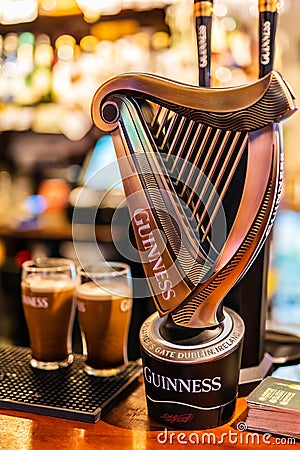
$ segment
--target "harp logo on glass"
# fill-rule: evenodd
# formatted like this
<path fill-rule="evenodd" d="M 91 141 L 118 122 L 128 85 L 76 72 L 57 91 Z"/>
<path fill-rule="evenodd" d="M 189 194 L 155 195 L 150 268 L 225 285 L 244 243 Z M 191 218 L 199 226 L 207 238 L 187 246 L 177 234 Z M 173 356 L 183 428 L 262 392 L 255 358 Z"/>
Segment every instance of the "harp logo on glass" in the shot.
<path fill-rule="evenodd" d="M 199 65 L 202 69 L 206 67 L 208 62 L 207 57 L 207 29 L 205 25 L 200 25 L 198 33 L 199 33 L 198 37 L 199 45 Z"/>
<path fill-rule="evenodd" d="M 159 249 L 149 223 L 149 215 L 146 210 L 142 208 L 139 208 L 134 211 L 133 218 L 135 225 L 136 225 L 138 234 L 141 239 L 142 247 L 143 245 L 144 250 L 148 252 L 147 255 L 148 261 L 153 264 L 152 268 L 153 274 L 157 282 L 158 287 L 162 296 L 164 300 L 169 300 L 173 297 L 176 297 L 176 293 L 174 289 L 165 266 L 162 259 Z"/>
<path fill-rule="evenodd" d="M 270 21 L 266 21 L 263 23 L 262 30 L 262 34 L 261 55 L 261 64 L 266 65 L 270 63 L 271 47 L 271 25 Z"/>

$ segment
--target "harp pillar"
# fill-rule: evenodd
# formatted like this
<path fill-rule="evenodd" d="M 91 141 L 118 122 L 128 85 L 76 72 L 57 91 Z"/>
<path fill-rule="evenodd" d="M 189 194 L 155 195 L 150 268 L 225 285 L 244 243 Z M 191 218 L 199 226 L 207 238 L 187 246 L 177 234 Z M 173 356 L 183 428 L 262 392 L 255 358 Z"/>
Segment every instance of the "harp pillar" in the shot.
<path fill-rule="evenodd" d="M 245 324 L 245 333 L 241 366 L 241 373 L 239 383 L 239 395 L 243 396 L 248 395 L 261 380 L 271 372 L 273 364 L 273 359 L 270 354 L 265 353 L 265 331 L 268 305 L 267 290 L 267 280 L 269 264 L 270 238 L 269 238 L 257 256 L 250 268 L 240 282 L 229 292 L 225 298 L 224 304 L 236 311 L 242 317 Z"/>

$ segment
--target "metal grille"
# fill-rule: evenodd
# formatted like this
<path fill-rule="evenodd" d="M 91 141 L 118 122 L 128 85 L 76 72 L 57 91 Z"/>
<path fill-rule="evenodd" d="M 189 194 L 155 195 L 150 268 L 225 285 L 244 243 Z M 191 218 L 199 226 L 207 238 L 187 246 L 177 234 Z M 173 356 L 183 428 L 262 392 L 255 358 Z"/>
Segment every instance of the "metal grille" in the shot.
<path fill-rule="evenodd" d="M 29 363 L 30 359 L 30 352 L 28 348 L 2 345 L 0 349 L 0 408 L 22 411 L 87 422 L 96 423 L 115 403 L 121 394 L 130 387 L 142 373 L 142 368 L 140 362 L 130 362 L 127 368 L 118 375 L 110 377 L 93 377 L 85 373 L 83 369 L 83 356 L 75 355 L 73 364 L 67 368 L 51 371 L 45 371 L 32 368 Z"/>

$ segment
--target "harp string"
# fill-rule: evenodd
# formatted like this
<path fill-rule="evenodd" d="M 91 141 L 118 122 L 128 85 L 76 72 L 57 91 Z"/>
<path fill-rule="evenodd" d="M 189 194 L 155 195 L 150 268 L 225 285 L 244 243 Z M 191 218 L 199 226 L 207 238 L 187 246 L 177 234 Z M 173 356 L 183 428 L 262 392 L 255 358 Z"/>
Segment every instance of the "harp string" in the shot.
<path fill-rule="evenodd" d="M 224 186 L 222 190 L 217 199 L 217 203 L 210 218 L 210 221 L 204 232 L 203 236 L 201 240 L 202 241 L 204 242 L 207 237 L 214 219 L 221 204 L 224 198 L 230 184 L 236 170 L 242 156 L 246 148 L 248 140 L 248 136 L 249 135 L 245 134 L 243 136 L 243 140 L 239 148 L 239 150 L 237 156 L 233 159 L 233 163 L 232 165 Z"/>
<path fill-rule="evenodd" d="M 218 130 L 214 137 L 213 141 L 208 152 L 201 170 L 198 175 L 195 185 L 188 200 L 188 206 L 192 201 L 194 202 L 196 197 L 196 202 L 192 211 L 192 215 L 194 215 L 198 212 L 200 204 L 206 204 L 205 196 L 207 189 L 211 186 L 212 179 L 220 160 L 228 138 L 227 132 L 225 138 L 221 140 L 221 132 Z M 208 167 L 211 160 L 212 162 L 210 169 Z M 208 173 L 205 173 L 206 169 Z M 215 155 L 212 157 L 213 153 Z"/>
<path fill-rule="evenodd" d="M 158 115 L 156 124 L 157 126 L 157 130 L 155 136 L 156 138 L 160 138 L 159 137 L 168 118 L 170 113 L 170 111 L 166 109 L 162 110 L 162 117 L 160 122 L 159 119 L 160 115 Z"/>
<path fill-rule="evenodd" d="M 202 140 L 201 140 L 200 144 L 193 161 L 192 163 L 195 168 L 194 170 L 190 170 L 190 171 L 187 177 L 184 181 L 184 183 L 181 191 L 179 195 L 183 197 L 190 184 L 196 169 L 198 172 L 198 164 L 208 141 L 211 133 L 212 128 L 206 128 L 205 133 Z M 181 177 L 178 181 L 183 181 Z M 194 149 L 193 148 L 191 153 L 193 153 Z M 197 141 L 195 141 L 195 144 L 197 144 Z"/>
<path fill-rule="evenodd" d="M 178 116 L 179 118 L 179 122 L 176 128 L 175 134 L 173 138 L 166 157 L 166 161 L 168 161 L 170 156 L 171 155 L 175 154 L 175 151 L 177 154 L 178 147 L 177 145 L 179 141 L 179 138 L 183 129 L 187 119 L 183 116 L 182 117 Z"/>
<path fill-rule="evenodd" d="M 159 123 L 159 122 L 158 118 L 160 113 L 162 109 L 166 110 L 166 108 L 164 108 L 160 105 L 153 105 L 153 108 L 154 112 L 153 117 L 151 121 L 151 129 L 155 129 L 157 123 Z"/>
<path fill-rule="evenodd" d="M 169 125 L 167 131 L 164 136 L 163 140 L 160 146 L 164 149 L 168 144 L 169 138 L 173 130 L 174 127 L 175 129 L 175 125 L 178 118 L 179 117 L 178 114 L 174 113 L 175 114 L 171 117 Z"/>
<path fill-rule="evenodd" d="M 247 133 L 226 131 L 200 124 L 186 118 L 162 106 L 156 106 L 151 123 L 152 133 L 161 153 L 169 179 L 182 202 L 183 209 L 194 231 L 202 236 L 200 240 L 201 244 L 208 244 L 211 249 L 218 253 L 209 235 L 223 201 L 247 144 Z"/>
<path fill-rule="evenodd" d="M 191 163 L 190 164 L 191 155 L 196 152 L 196 160 L 197 162 L 200 158 L 212 128 L 204 129 L 204 125 L 185 119 L 184 122 L 180 116 L 165 108 L 160 107 L 155 110 L 154 118 L 151 123 L 153 127 L 152 134 L 157 142 L 163 142 L 158 146 L 163 160 L 164 165 L 162 169 L 167 176 L 167 181 L 173 185 L 173 187 L 178 186 L 186 169 L 189 169 L 188 178 L 187 183 L 194 172 L 190 173 Z M 181 200 L 181 207 L 188 222 L 186 231 L 188 232 L 190 226 L 198 235 L 197 226 L 198 222 L 195 218 L 191 216 L 191 210 L 186 204 L 182 195 L 177 195 Z M 207 243 L 208 243 L 207 250 L 203 247 L 199 249 L 206 259 L 211 259 L 209 254 L 214 253 L 216 258 L 219 252 L 208 236 Z M 172 140 L 171 147 L 167 147 L 167 138 Z M 204 131 L 204 139 L 199 140 L 202 131 Z M 174 140 L 179 143 L 179 149 L 175 144 Z M 184 181 L 183 186 L 185 191 L 186 184 Z M 175 193 L 179 194 L 178 190 L 175 189 Z M 185 131 L 183 126 L 187 124 Z M 183 167 L 179 167 L 178 161 Z"/>
<path fill-rule="evenodd" d="M 198 210 L 201 202 L 203 204 L 203 199 L 206 192 L 211 186 L 210 182 L 215 174 L 222 156 L 223 156 L 223 152 L 230 136 L 231 132 L 226 132 L 224 137 L 218 148 L 217 153 L 209 170 L 208 175 L 204 178 L 203 172 L 200 172 L 200 179 L 198 184 L 196 187 L 196 191 L 201 184 L 203 185 L 201 191 L 197 193 L 198 199 L 196 202 L 193 212 L 194 216 Z M 217 189 L 216 183 L 214 183 L 213 188 Z M 207 208 L 207 201 L 206 199 L 205 204 Z M 203 177 L 205 182 L 203 184 Z M 213 193 L 213 189 L 211 189 Z"/>
<path fill-rule="evenodd" d="M 231 159 L 233 155 L 236 145 L 241 133 L 236 133 L 232 142 L 226 154 L 225 160 L 219 169 L 219 172 L 213 186 L 213 189 L 210 190 L 207 200 L 205 202 L 205 208 L 209 210 L 212 202 L 217 192 L 227 168 L 230 166 Z M 200 195 L 195 207 L 194 214 L 198 210 L 201 202 L 202 195 Z M 220 193 L 218 193 L 217 197 L 224 196 L 227 190 L 223 187 Z M 205 217 L 205 210 L 204 210 L 199 218 L 199 222 L 202 223 Z M 215 167 L 212 166 L 211 172 L 216 171 L 217 161 L 215 163 Z M 227 136 L 226 142 L 228 141 L 230 133 Z M 214 209 L 213 212 L 214 214 Z"/>
<path fill-rule="evenodd" d="M 190 146 L 188 150 L 186 155 L 186 159 L 184 159 L 182 166 L 179 171 L 177 180 L 175 180 L 175 184 L 178 184 L 179 180 L 181 180 L 184 172 L 187 168 L 188 165 L 190 165 L 190 160 L 192 152 L 193 153 L 196 143 L 200 136 L 200 134 L 203 129 L 204 128 L 202 124 L 198 124 Z"/>
<path fill-rule="evenodd" d="M 178 168 L 178 160 L 181 159 L 182 159 L 182 155 L 187 143 L 191 133 L 194 123 L 193 121 L 190 121 L 186 132 L 182 140 L 175 157 L 170 171 L 170 175 L 174 175 L 173 174 L 175 170 L 177 166 Z"/>
<path fill-rule="evenodd" d="M 199 194 L 198 194 L 200 186 L 203 181 L 208 179 L 205 173 L 207 169 L 209 164 L 213 157 L 214 152 L 215 154 L 216 145 L 219 139 L 221 132 L 221 130 L 217 129 L 212 132 L 213 136 L 212 142 L 211 143 L 208 147 L 208 149 L 206 146 L 206 153 L 205 158 L 202 164 L 201 165 L 201 169 L 197 175 L 193 188 L 188 199 L 187 200 L 187 205 L 188 207 L 195 198 L 196 193 L 197 194 L 197 198 L 201 194 L 201 190 Z M 193 211 L 193 215 L 195 215 L 194 213 Z"/>

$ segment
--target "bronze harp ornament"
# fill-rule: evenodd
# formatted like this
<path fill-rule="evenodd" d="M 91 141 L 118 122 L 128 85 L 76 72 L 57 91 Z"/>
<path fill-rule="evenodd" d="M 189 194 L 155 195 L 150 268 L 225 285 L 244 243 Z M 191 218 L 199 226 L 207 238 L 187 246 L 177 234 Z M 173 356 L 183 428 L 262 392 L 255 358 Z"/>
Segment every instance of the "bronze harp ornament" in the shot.
<path fill-rule="evenodd" d="M 112 135 L 137 244 L 147 278 L 160 316 L 170 315 L 173 323 L 181 327 L 202 329 L 217 326 L 222 320 L 222 298 L 243 275 L 266 239 L 274 220 L 282 188 L 283 153 L 277 124 L 295 112 L 294 96 L 290 88 L 279 74 L 274 71 L 252 84 L 233 88 L 213 89 L 191 86 L 152 75 L 142 74 L 121 75 L 105 83 L 94 95 L 92 106 L 92 116 L 96 126 Z"/>

